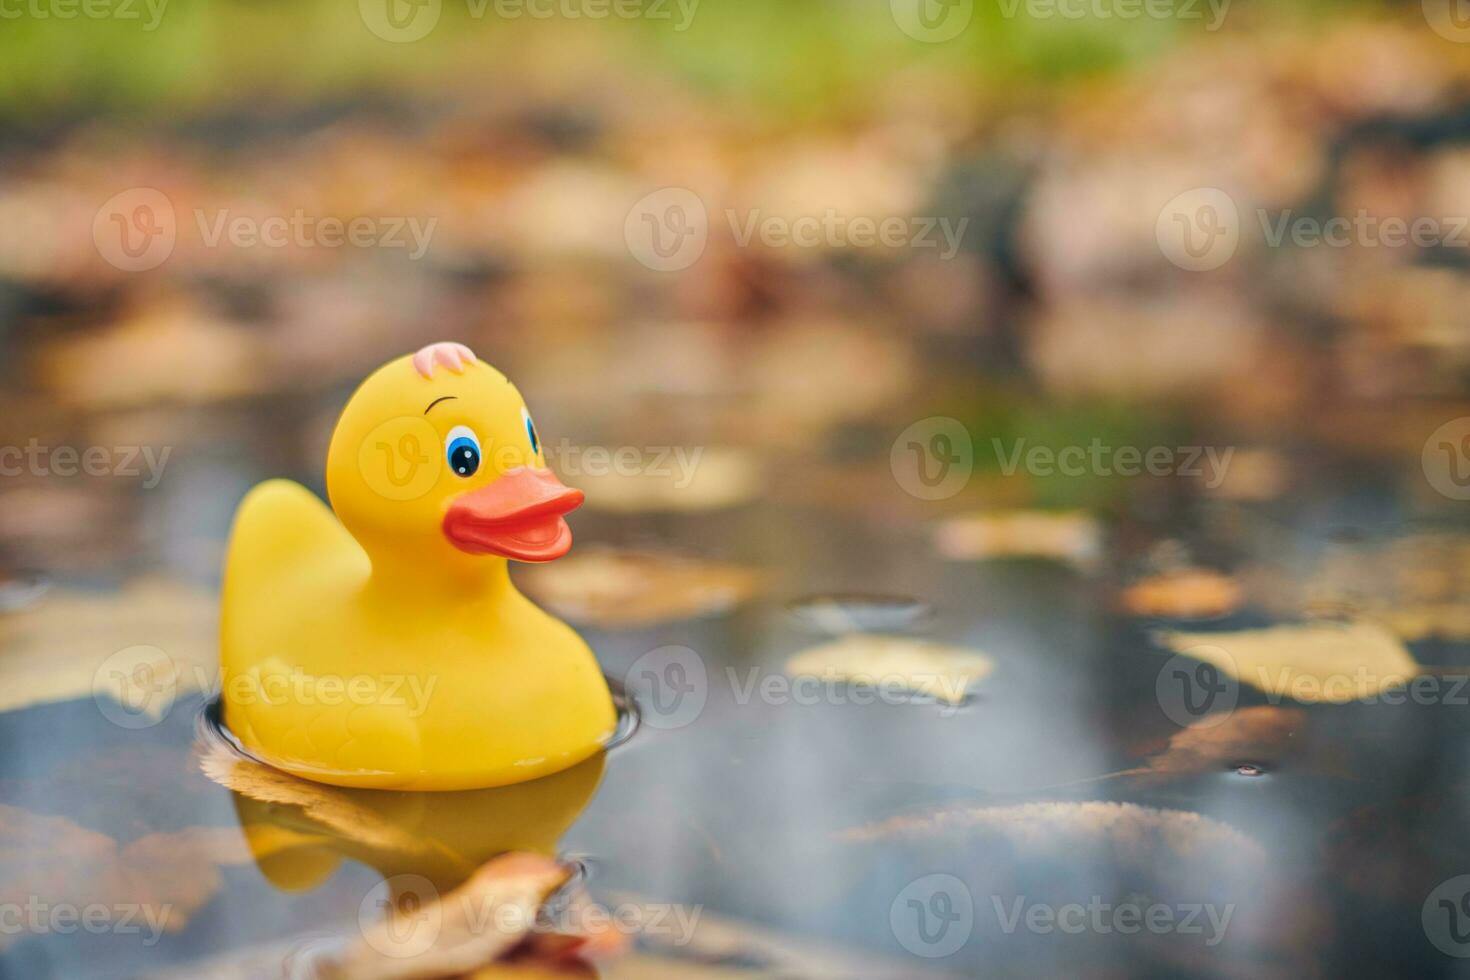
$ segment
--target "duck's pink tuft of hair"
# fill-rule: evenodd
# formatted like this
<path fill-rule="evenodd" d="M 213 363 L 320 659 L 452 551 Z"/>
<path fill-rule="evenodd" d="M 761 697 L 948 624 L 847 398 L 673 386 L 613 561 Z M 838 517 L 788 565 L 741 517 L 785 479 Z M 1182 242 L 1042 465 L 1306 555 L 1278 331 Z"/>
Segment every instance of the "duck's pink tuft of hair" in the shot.
<path fill-rule="evenodd" d="M 415 368 L 424 378 L 431 378 L 436 365 L 442 365 L 455 374 L 462 374 L 467 364 L 477 364 L 477 357 L 469 348 L 462 344 L 450 342 L 441 342 L 426 346 L 413 355 L 412 361 Z"/>

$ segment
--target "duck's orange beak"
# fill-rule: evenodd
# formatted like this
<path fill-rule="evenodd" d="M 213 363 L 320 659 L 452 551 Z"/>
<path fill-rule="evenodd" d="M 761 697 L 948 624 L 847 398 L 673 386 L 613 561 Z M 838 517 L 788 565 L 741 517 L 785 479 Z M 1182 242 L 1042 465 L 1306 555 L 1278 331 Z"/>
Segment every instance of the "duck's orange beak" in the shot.
<path fill-rule="evenodd" d="M 549 469 L 520 467 L 508 471 L 486 486 L 459 496 L 451 502 L 443 523 L 443 534 L 460 550 L 476 555 L 492 554 L 516 560 L 532 562 L 550 561 L 566 554 L 572 543 L 571 530 L 562 516 L 583 504 L 584 493 L 561 483 Z"/>

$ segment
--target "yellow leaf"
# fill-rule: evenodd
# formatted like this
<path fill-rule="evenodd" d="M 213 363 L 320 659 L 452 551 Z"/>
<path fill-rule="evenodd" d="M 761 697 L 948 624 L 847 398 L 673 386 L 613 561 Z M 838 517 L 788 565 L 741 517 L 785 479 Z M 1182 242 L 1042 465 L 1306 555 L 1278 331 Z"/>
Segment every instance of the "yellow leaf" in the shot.
<path fill-rule="evenodd" d="M 217 676 L 217 607 L 212 595 L 169 580 L 137 580 L 116 593 L 98 594 L 56 590 L 36 606 L 0 617 L 0 712 L 90 696 L 109 697 L 132 713 L 159 718 L 179 697 L 213 685 Z"/>
<path fill-rule="evenodd" d="M 989 807 L 945 806 L 893 818 L 844 832 L 840 839 L 856 843 L 907 837 L 927 841 L 988 834 L 1007 840 L 1023 856 L 1039 853 L 1066 853 L 1106 846 L 1118 861 L 1148 868 L 1160 861 L 1229 854 L 1231 862 L 1263 863 L 1266 853 L 1259 843 L 1229 825 L 1196 813 L 1126 803 L 1104 802 L 1048 802 Z"/>
<path fill-rule="evenodd" d="M 531 567 L 521 572 L 519 579 L 527 593 L 556 613 L 574 621 L 606 628 L 633 627 L 725 611 L 751 598 L 759 585 L 759 574 L 746 567 L 663 554 L 594 548 L 575 553 L 557 562 Z"/>
<path fill-rule="evenodd" d="M 700 512 L 728 508 L 745 503 L 758 494 L 762 485 L 761 468 L 755 455 L 749 450 L 731 447 L 678 448 L 683 455 L 674 454 L 657 465 L 653 456 L 647 456 L 629 472 L 621 472 L 615 466 L 566 475 L 570 483 L 585 491 L 589 509 L 623 513 L 666 512 Z"/>
<path fill-rule="evenodd" d="M 1128 587 L 1121 595 L 1121 604 L 1131 615 L 1179 618 L 1206 618 L 1226 615 L 1240 606 L 1242 591 L 1239 583 L 1229 576 L 1207 569 L 1183 569 L 1143 579 Z"/>
<path fill-rule="evenodd" d="M 1101 528 L 1093 517 L 1083 512 L 1016 511 L 963 515 L 944 521 L 936 530 L 936 546 L 943 557 L 952 560 L 985 560 L 1022 557 L 1046 558 L 1070 563 L 1084 568 L 1093 565 L 1101 555 Z"/>
<path fill-rule="evenodd" d="M 1386 689 L 1402 686 L 1421 672 L 1420 667 L 1398 639 L 1382 627 L 1371 623 L 1287 625 L 1255 630 L 1210 633 L 1164 632 L 1160 639 L 1175 652 L 1212 664 L 1223 672 L 1270 695 L 1289 698 L 1304 703 L 1346 703 L 1371 697 Z"/>
<path fill-rule="evenodd" d="M 787 663 L 787 672 L 794 677 L 814 676 L 818 678 L 877 687 L 888 686 L 919 693 L 949 704 L 961 704 L 968 689 L 991 672 L 995 664 L 990 658 L 975 651 L 906 637 L 869 634 L 852 634 L 806 650 L 793 656 Z"/>

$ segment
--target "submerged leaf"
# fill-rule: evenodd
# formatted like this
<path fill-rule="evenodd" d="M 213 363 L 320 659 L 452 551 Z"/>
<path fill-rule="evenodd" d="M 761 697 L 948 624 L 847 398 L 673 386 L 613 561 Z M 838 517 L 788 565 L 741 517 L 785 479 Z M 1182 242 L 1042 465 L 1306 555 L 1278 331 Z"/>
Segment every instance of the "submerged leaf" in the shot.
<path fill-rule="evenodd" d="M 701 512 L 738 506 L 754 498 L 761 489 L 761 467 L 755 454 L 746 449 L 731 447 L 679 447 L 670 458 L 660 462 L 650 459 L 647 465 L 635 465 L 633 472 L 625 472 L 618 466 L 577 474 L 575 483 L 586 492 L 589 509 L 623 513 L 668 512 Z"/>
<path fill-rule="evenodd" d="M 0 712 L 91 696 L 109 696 L 134 712 L 157 719 L 181 696 L 213 685 L 217 672 L 217 605 L 206 592 L 174 582 L 148 579 L 135 581 L 113 595 L 59 590 L 34 607 L 0 618 Z"/>
<path fill-rule="evenodd" d="M 1211 664 L 1232 677 L 1269 694 L 1306 703 L 1344 703 L 1369 698 L 1389 688 L 1400 687 L 1421 673 L 1420 667 L 1399 640 L 1382 627 L 1369 623 L 1289 625 L 1246 631 L 1206 633 L 1162 632 L 1161 641 L 1174 651 Z"/>
<path fill-rule="evenodd" d="M 1020 511 L 964 515 L 944 521 L 936 531 L 936 546 L 943 557 L 953 560 L 984 560 L 1019 557 L 1046 558 L 1071 563 L 1080 567 L 1091 567 L 1101 555 L 1101 528 L 1091 515 L 1081 512 Z"/>
<path fill-rule="evenodd" d="M 1128 773 L 1148 782 L 1184 775 L 1193 775 L 1245 764 L 1273 763 L 1300 746 L 1292 741 L 1304 728 L 1307 716 L 1301 709 L 1270 706 L 1255 706 L 1235 710 L 1222 719 L 1212 716 L 1204 723 L 1192 725 L 1177 732 L 1170 738 L 1165 749 L 1149 757 L 1144 768 Z"/>
<path fill-rule="evenodd" d="M 1185 859 L 1204 854 L 1230 854 L 1233 861 L 1263 862 L 1266 854 L 1260 844 L 1229 825 L 1196 813 L 1126 803 L 1090 802 L 1039 802 L 1005 806 L 983 807 L 947 805 L 845 831 L 840 838 L 853 843 L 902 838 L 929 839 L 992 835 L 1005 839 L 1024 857 L 1030 854 L 1059 853 L 1103 847 L 1120 863 L 1145 867 L 1158 860 Z"/>
<path fill-rule="evenodd" d="M 7 907 L 26 908 L 28 902 L 75 906 L 78 910 L 101 905 L 114 912 L 123 907 L 134 908 L 138 927 L 146 931 L 176 932 L 184 928 L 192 914 L 215 896 L 222 883 L 218 866 L 246 864 L 251 858 L 236 828 L 195 828 L 152 834 L 120 846 L 113 838 L 81 826 L 65 817 L 33 814 L 21 808 L 0 804 L 0 899 Z M 0 948 L 25 934 L 0 930 Z"/>
<path fill-rule="evenodd" d="M 961 704 L 968 689 L 993 671 L 994 663 L 989 657 L 972 650 L 904 637 L 869 634 L 852 634 L 798 653 L 788 660 L 786 670 L 794 677 L 809 676 L 875 687 L 892 687 L 925 695 L 948 704 Z"/>
<path fill-rule="evenodd" d="M 1124 609 L 1132 615 L 1177 618 L 1208 618 L 1226 615 L 1236 609 L 1241 601 L 1242 589 L 1235 579 L 1213 570 L 1191 568 L 1169 572 L 1140 580 L 1126 589 L 1120 598 Z"/>
<path fill-rule="evenodd" d="M 559 561 L 526 569 L 520 579 L 527 593 L 554 612 L 577 622 L 608 628 L 633 627 L 727 611 L 752 597 L 759 585 L 759 573 L 743 566 L 671 555 L 600 548 L 583 551 Z"/>
<path fill-rule="evenodd" d="M 390 914 L 378 922 L 364 925 L 362 935 L 340 950 L 323 957 L 317 974 L 324 978 L 352 978 L 356 980 L 404 980 L 456 976 L 494 962 L 526 938 L 535 925 L 538 909 L 571 877 L 569 868 L 541 855 L 511 853 L 488 862 L 460 887 L 441 896 L 414 892 L 394 895 Z"/>
<path fill-rule="evenodd" d="M 269 804 L 299 807 L 304 815 L 330 829 L 371 846 L 413 854 L 425 854 L 431 851 L 429 845 L 367 807 L 360 806 L 346 793 L 334 787 L 304 780 L 249 759 L 242 758 L 222 746 L 213 746 L 200 758 L 200 769 L 213 781 L 248 798 Z"/>

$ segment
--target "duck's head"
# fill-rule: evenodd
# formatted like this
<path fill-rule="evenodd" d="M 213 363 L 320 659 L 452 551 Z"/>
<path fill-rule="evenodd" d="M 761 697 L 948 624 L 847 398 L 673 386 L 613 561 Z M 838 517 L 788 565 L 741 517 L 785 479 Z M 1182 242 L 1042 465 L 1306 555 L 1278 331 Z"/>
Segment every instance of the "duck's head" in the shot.
<path fill-rule="evenodd" d="M 563 516 L 581 504 L 583 492 L 565 486 L 546 468 L 544 449 L 523 397 L 508 379 L 460 344 L 435 344 L 383 366 L 363 383 L 346 406 L 333 436 L 327 466 L 328 495 L 339 519 L 372 556 L 410 556 L 415 565 L 437 561 L 459 564 L 486 557 L 540 562 L 561 557 L 571 546 L 571 532 Z"/>

